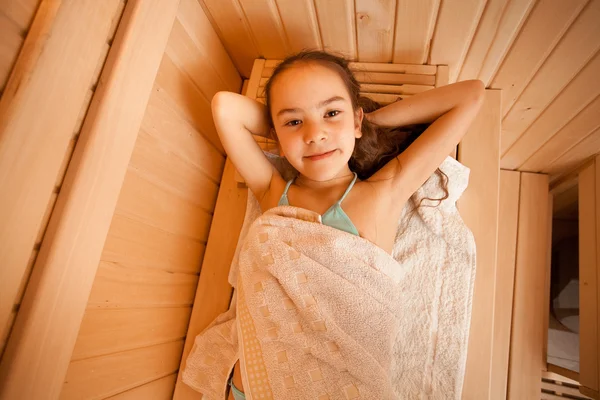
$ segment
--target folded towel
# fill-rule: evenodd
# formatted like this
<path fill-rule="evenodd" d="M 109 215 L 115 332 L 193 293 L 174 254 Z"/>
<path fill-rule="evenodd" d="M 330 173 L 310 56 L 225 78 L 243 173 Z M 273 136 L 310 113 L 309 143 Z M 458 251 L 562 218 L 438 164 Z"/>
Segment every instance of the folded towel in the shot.
<path fill-rule="evenodd" d="M 237 288 L 229 311 L 221 315 L 197 337 L 183 374 L 184 382 L 211 399 L 224 399 L 227 378 L 237 359 L 241 360 L 244 389 L 248 398 L 319 398 L 327 393 L 330 399 L 362 398 L 367 399 L 457 399 L 461 397 L 470 321 L 472 292 L 475 273 L 475 244 L 471 233 L 462 221 L 454 205 L 468 183 L 468 169 L 450 157 L 439 167 L 449 178 L 449 197 L 440 203 L 426 199 L 443 196 L 437 175 L 433 176 L 412 196 L 401 217 L 392 256 L 366 240 L 313 222 L 316 213 L 293 207 L 279 207 L 261 215 L 257 200 L 250 194 L 246 217 L 230 273 L 230 283 Z M 292 172 L 279 168 L 286 179 Z M 294 335 L 294 329 L 303 331 Z M 298 280 L 306 281 L 303 287 Z"/>

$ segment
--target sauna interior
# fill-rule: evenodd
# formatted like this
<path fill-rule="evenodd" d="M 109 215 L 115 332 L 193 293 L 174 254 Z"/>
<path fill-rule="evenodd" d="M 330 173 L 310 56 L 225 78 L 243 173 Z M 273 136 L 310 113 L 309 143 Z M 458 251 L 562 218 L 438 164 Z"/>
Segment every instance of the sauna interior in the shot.
<path fill-rule="evenodd" d="M 480 78 L 486 86 L 484 105 L 458 148 L 456 158 L 470 169 L 469 185 L 457 205 L 477 244 L 477 265 L 463 399 L 599 399 L 600 379 L 600 0 L 0 0 L 0 399 L 201 399 L 201 395 L 182 382 L 180 375 L 196 335 L 229 307 L 233 292 L 227 276 L 246 208 L 247 189 L 226 157 L 213 124 L 210 103 L 216 91 L 239 92 L 262 101 L 265 82 L 279 59 L 302 49 L 323 49 L 338 52 L 352 60 L 366 95 L 384 103 L 458 81 Z"/>

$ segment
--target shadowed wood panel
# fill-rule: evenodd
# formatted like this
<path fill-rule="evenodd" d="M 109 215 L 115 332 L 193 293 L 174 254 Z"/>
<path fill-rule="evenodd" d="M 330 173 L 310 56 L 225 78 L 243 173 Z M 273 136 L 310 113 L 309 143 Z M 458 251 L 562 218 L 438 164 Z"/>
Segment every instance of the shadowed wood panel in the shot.
<path fill-rule="evenodd" d="M 208 18 L 198 1 L 199 0 L 180 0 L 177 18 L 180 23 L 196 47 L 195 52 L 202 56 L 196 58 L 199 61 L 207 59 L 212 65 L 213 70 L 219 75 L 224 87 L 231 91 L 239 91 L 241 84 L 241 77 Z"/>
<path fill-rule="evenodd" d="M 356 38 L 356 27 L 354 2 L 343 0 L 314 0 L 322 39 L 323 46 L 324 50 L 328 51 L 339 52 L 349 59 L 353 60 L 357 60 Z"/>
<path fill-rule="evenodd" d="M 185 337 L 191 311 L 191 307 L 175 307 L 173 308 L 110 309 L 88 309 L 82 322 L 72 357 L 72 362 L 79 360 L 175 341 Z"/>
<path fill-rule="evenodd" d="M 440 0 L 424 0 L 416 2 L 411 0 L 397 0 L 393 54 L 392 63 L 400 63 L 421 64 L 426 63 L 430 48 L 430 41 L 433 35 L 434 30 L 439 8 Z"/>
<path fill-rule="evenodd" d="M 204 136 L 220 153 L 225 154 L 212 119 L 212 112 L 210 106 L 210 100 L 205 97 L 195 85 L 189 76 L 182 72 L 165 52 L 160 67 L 156 77 L 155 84 L 160 90 L 155 87 L 155 92 L 159 94 L 161 98 L 167 107 L 177 110 L 179 115 L 194 126 L 194 128 Z"/>
<path fill-rule="evenodd" d="M 508 399 L 535 399 L 541 394 L 541 372 L 545 365 L 543 358 L 543 314 L 549 311 L 544 302 L 549 239 L 548 232 L 548 204 L 549 188 L 547 175 L 522 173 L 519 206 L 519 217 L 517 239 L 517 251 L 512 319 L 508 384 Z"/>
<path fill-rule="evenodd" d="M 595 109 L 599 108 L 600 80 L 596 78 L 600 75 L 600 52 L 577 74 L 552 102 L 507 151 L 502 158 L 501 163 L 503 167 L 511 169 L 517 168 L 538 173 L 580 141 L 585 134 L 592 131 L 589 124 L 598 125 L 600 121 L 597 117 L 600 112 L 588 109 Z M 579 132 L 575 134 L 568 126 L 574 124 L 576 120 L 586 120 L 588 128 L 582 126 L 575 129 Z M 591 112 L 593 117 L 586 115 Z"/>
<path fill-rule="evenodd" d="M 446 2 L 441 2 L 440 8 L 432 41 L 429 57 L 426 64 L 449 65 L 449 83 L 456 82 L 458 75 L 485 6 L 486 1 L 482 0 L 462 0 L 464 1 Z"/>
<path fill-rule="evenodd" d="M 99 308 L 133 308 L 156 307 L 185 306 L 192 305 L 198 279 L 198 275 L 172 272 L 147 268 L 129 267 L 111 262 L 101 261 L 88 302 L 88 309 Z"/>
<path fill-rule="evenodd" d="M 575 0 L 567 2 L 560 0 L 544 0 L 536 3 L 522 27 L 509 52 L 506 56 L 500 68 L 490 83 L 490 88 L 503 89 L 502 117 L 506 115 L 535 74 L 585 5 L 588 0 Z"/>
<path fill-rule="evenodd" d="M 490 84 L 491 79 L 509 50 L 535 3 L 535 0 L 521 0 L 517 1 L 505 0 L 488 1 L 476 31 L 458 77 L 458 81 L 473 79 L 479 79 L 483 81 L 486 87 Z"/>
<path fill-rule="evenodd" d="M 323 47 L 313 0 L 276 0 L 276 2 L 291 52 L 298 52 L 305 49 L 322 49 Z"/>
<path fill-rule="evenodd" d="M 210 20 L 214 21 L 213 25 L 222 42 L 225 46 L 233 61 L 241 75 L 245 77 L 249 77 L 255 59 L 263 55 L 259 50 L 252 35 L 251 29 L 238 0 L 198 0 L 208 12 L 207 16 Z"/>
<path fill-rule="evenodd" d="M 283 58 L 289 53 L 289 46 L 275 0 L 238 0 L 242 8 L 259 51 L 260 55 L 266 58 Z"/>
<path fill-rule="evenodd" d="M 394 31 L 396 11 L 396 4 L 397 0 L 382 0 L 378 1 L 362 0 L 355 0 L 358 60 L 362 62 L 392 62 L 393 50 Z"/>
<path fill-rule="evenodd" d="M 205 249 L 205 243 L 183 236 L 173 234 L 161 229 L 115 214 L 112 220 L 110 230 L 103 249 L 102 260 L 111 263 L 117 264 L 124 267 L 144 268 L 191 274 L 198 274 L 200 269 L 200 261 L 203 257 Z"/>
<path fill-rule="evenodd" d="M 41 0 L 0 0 L 0 9 L 2 14 L 12 22 L 20 34 L 24 36 L 31 25 Z"/>
<path fill-rule="evenodd" d="M 495 288 L 497 253 L 499 183 L 500 109 L 501 91 L 487 90 L 485 94 L 485 100 L 479 113 L 474 120 L 467 133 L 459 145 L 458 160 L 470 169 L 469 185 L 459 200 L 458 205 L 462 218 L 473 233 L 477 247 L 477 273 L 475 278 L 471 322 L 463 394 L 466 399 L 486 399 L 490 396 L 493 341 L 494 294 Z"/>
<path fill-rule="evenodd" d="M 2 32 L 0 39 L 0 93 L 3 91 L 9 76 L 14 66 L 24 41 L 24 37 L 14 22 L 12 21 L 4 14 L 2 9 L 0 7 L 0 32 Z"/>
<path fill-rule="evenodd" d="M 530 81 L 517 100 L 512 104 L 509 112 L 505 114 L 502 123 L 502 154 L 504 155 L 508 149 L 523 132 L 539 117 L 541 113 L 585 66 L 600 48 L 600 22 L 600 1 L 592 1 L 586 6 L 575 20 Z"/>
<path fill-rule="evenodd" d="M 154 381 L 126 391 L 114 396 L 107 398 L 109 400 L 138 400 L 142 399 L 147 400 L 171 400 L 177 376 L 177 374 L 174 374 L 158 379 Z"/>
<path fill-rule="evenodd" d="M 183 341 L 179 340 L 169 343 L 147 347 L 119 353 L 72 362 L 69 367 L 60 399 L 98 399 L 110 396 L 172 374 L 178 369 L 179 359 L 183 345 Z"/>
<path fill-rule="evenodd" d="M 599 157 L 597 159 L 581 171 L 579 175 L 579 246 L 580 312 L 580 329 L 579 333 L 580 347 L 579 355 L 580 369 L 580 384 L 598 392 L 599 387 L 598 368 L 599 341 L 598 325 L 600 321 L 598 300 L 599 280 L 598 262 L 600 243 L 599 235 L 600 219 L 599 213 L 600 207 L 600 172 Z"/>
<path fill-rule="evenodd" d="M 498 245 L 497 258 L 494 322 L 491 379 L 490 399 L 497 400 L 506 400 L 512 311 L 517 238 L 517 232 L 519 213 L 520 172 L 502 170 L 500 174 L 499 205 Z"/>

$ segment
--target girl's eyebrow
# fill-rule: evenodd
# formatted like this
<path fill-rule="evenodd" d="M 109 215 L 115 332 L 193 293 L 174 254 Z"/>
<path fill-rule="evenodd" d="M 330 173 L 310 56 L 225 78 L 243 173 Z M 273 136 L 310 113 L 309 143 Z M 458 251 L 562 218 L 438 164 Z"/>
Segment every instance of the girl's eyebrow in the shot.
<path fill-rule="evenodd" d="M 336 101 L 346 101 L 346 99 L 340 96 L 334 96 L 330 98 L 321 102 L 317 105 L 317 108 L 321 108 L 324 107 L 329 104 Z M 278 112 L 276 116 L 278 117 L 283 114 L 286 113 L 291 113 L 298 112 L 301 110 L 297 108 L 285 108 L 287 109 L 282 109 Z"/>

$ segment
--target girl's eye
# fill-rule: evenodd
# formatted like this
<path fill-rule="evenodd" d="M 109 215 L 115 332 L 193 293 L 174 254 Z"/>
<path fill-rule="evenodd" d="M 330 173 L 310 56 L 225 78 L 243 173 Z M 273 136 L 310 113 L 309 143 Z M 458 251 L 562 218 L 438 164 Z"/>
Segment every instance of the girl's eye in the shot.
<path fill-rule="evenodd" d="M 292 120 L 288 122 L 284 125 L 289 126 L 296 126 L 300 124 L 302 122 L 299 120 Z"/>
<path fill-rule="evenodd" d="M 328 111 L 326 114 L 327 117 L 334 117 L 340 113 L 340 111 L 338 110 L 331 110 L 333 111 Z"/>

